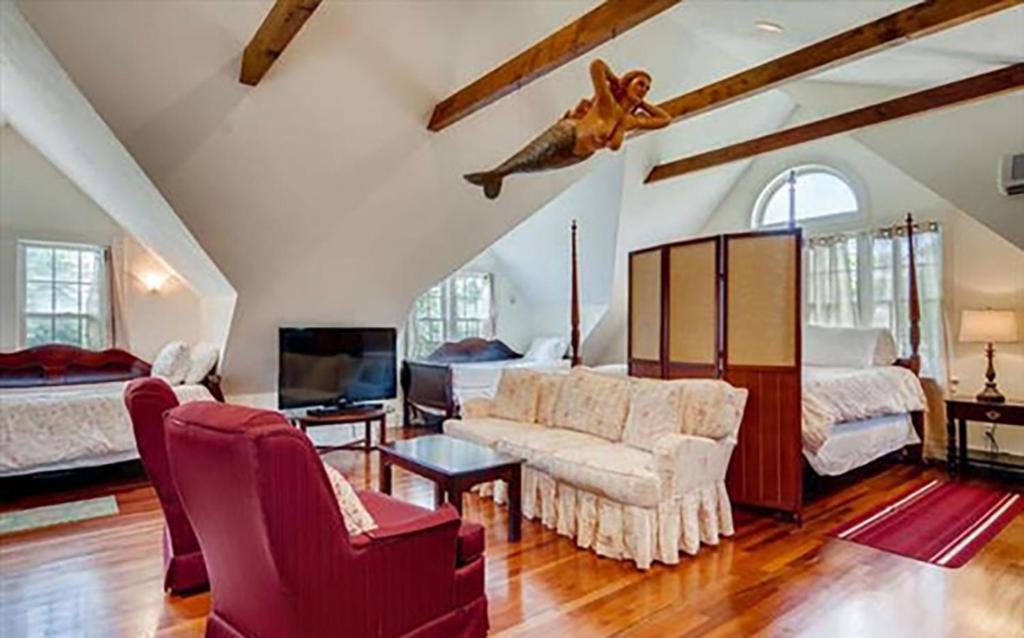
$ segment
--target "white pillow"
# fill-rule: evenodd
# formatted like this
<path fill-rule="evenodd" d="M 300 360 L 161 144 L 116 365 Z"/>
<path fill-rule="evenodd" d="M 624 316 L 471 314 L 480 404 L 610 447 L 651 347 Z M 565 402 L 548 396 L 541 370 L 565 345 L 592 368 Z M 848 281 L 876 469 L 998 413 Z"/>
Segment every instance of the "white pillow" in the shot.
<path fill-rule="evenodd" d="M 376 522 L 358 497 L 355 491 L 345 478 L 334 468 L 324 461 L 323 466 L 327 475 L 344 520 L 349 535 L 359 535 L 377 528 Z"/>
<path fill-rule="evenodd" d="M 184 341 L 172 341 L 164 346 L 155 359 L 151 367 L 151 376 L 162 378 L 170 385 L 180 385 L 185 379 L 191 365 L 190 348 Z"/>
<path fill-rule="evenodd" d="M 568 347 L 568 340 L 561 337 L 537 337 L 532 342 L 524 357 L 525 360 L 536 361 L 556 361 L 563 358 Z"/>
<path fill-rule="evenodd" d="M 897 358 L 896 344 L 889 330 L 884 328 L 861 328 L 806 325 L 803 330 L 803 363 L 809 365 L 848 367 L 890 366 Z"/>
<path fill-rule="evenodd" d="M 203 342 L 195 345 L 191 350 L 190 365 L 185 377 L 184 383 L 189 384 L 200 384 L 214 368 L 219 358 L 219 352 L 217 347 L 211 344 Z"/>

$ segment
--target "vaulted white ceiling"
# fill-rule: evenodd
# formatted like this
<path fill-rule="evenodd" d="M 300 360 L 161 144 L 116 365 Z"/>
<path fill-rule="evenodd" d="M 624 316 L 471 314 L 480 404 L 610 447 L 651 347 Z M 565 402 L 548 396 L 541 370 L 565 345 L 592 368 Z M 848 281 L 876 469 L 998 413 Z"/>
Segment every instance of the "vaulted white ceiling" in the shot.
<path fill-rule="evenodd" d="M 424 127 L 435 102 L 598 3 L 594 2 L 324 2 L 257 88 L 236 82 L 241 51 L 271 5 L 270 0 L 228 2 L 77 0 L 18 3 L 31 24 L 234 287 L 239 297 L 224 362 L 230 391 L 261 392 L 273 390 L 276 367 L 276 327 L 283 324 L 401 324 L 416 295 L 464 263 L 598 166 L 584 165 L 560 172 L 510 178 L 500 199 L 492 203 L 461 179 L 461 174 L 495 165 L 548 125 L 589 90 L 586 65 L 598 55 L 618 69 L 645 67 L 654 75 L 653 100 L 664 99 L 815 40 L 907 6 L 913 2 L 686 2 L 436 135 Z M 654 162 L 774 130 L 789 115 L 795 100 L 783 91 L 774 91 L 630 142 L 622 153 L 619 188 L 603 189 L 620 197 L 610 313 L 595 335 L 594 348 L 615 348 L 620 331 L 625 252 L 640 245 L 684 236 L 699 230 L 745 168 L 743 163 L 717 168 L 690 179 L 644 187 L 640 181 Z M 913 85 L 969 74 L 1019 54 L 1020 50 L 990 43 L 1005 40 L 1001 21 L 968 26 L 913 44 L 900 56 L 871 65 L 871 58 L 826 75 L 831 80 Z M 788 28 L 780 37 L 752 29 L 758 19 L 775 20 Z"/>

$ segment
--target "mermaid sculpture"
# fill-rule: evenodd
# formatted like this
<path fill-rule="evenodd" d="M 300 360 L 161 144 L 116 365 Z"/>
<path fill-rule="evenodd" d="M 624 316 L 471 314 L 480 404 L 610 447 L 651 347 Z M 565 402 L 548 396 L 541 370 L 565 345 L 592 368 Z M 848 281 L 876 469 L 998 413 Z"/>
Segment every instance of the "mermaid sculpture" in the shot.
<path fill-rule="evenodd" d="M 657 106 L 643 101 L 651 86 L 651 77 L 646 71 L 636 70 L 627 72 L 620 78 L 613 73 L 604 61 L 598 59 L 591 64 L 590 71 L 595 97 L 582 100 L 556 123 L 513 156 L 493 170 L 468 174 L 463 177 L 471 183 L 483 187 L 485 196 L 491 200 L 499 196 L 504 177 L 516 173 L 535 172 L 565 167 L 584 161 L 603 147 L 618 151 L 626 134 L 636 129 L 656 129 L 669 125 L 672 116 Z"/>

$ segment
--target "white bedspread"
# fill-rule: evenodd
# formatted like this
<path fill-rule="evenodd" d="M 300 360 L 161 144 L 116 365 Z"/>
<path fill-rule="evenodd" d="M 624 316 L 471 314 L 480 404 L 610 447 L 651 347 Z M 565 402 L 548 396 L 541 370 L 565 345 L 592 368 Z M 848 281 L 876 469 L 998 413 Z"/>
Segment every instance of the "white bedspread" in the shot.
<path fill-rule="evenodd" d="M 467 400 L 475 398 L 493 398 L 496 391 L 502 370 L 510 368 L 527 368 L 545 372 L 550 372 L 558 370 L 568 370 L 571 366 L 569 361 L 564 359 L 549 361 L 541 361 L 525 359 L 513 359 L 489 362 L 465 363 L 452 364 L 453 382 L 453 390 L 457 400 L 460 404 Z"/>
<path fill-rule="evenodd" d="M 803 366 L 802 421 L 804 446 L 814 452 L 819 450 L 837 424 L 925 409 L 925 396 L 920 382 L 912 372 L 904 368 L 895 366 L 880 366 L 861 368 L 843 368 L 819 366 Z"/>
<path fill-rule="evenodd" d="M 0 389 L 0 475 L 10 475 L 77 465 L 84 459 L 122 459 L 135 455 L 136 448 L 131 423 L 123 401 L 125 381 L 107 383 L 41 387 Z M 213 399 L 205 385 L 183 385 L 173 388 L 179 402 Z"/>

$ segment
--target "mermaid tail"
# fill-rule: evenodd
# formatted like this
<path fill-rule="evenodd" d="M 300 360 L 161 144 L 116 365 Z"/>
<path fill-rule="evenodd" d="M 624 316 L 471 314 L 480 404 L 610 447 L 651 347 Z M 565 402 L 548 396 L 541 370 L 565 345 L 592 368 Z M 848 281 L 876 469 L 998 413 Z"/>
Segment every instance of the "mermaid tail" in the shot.
<path fill-rule="evenodd" d="M 495 199 L 500 193 L 503 180 L 506 176 L 517 173 L 542 171 L 564 167 L 583 161 L 587 157 L 581 157 L 573 154 L 576 140 L 576 120 L 565 118 L 553 125 L 529 143 L 524 148 L 493 170 L 464 175 L 465 179 L 475 185 L 483 187 L 485 196 L 489 199 Z"/>

